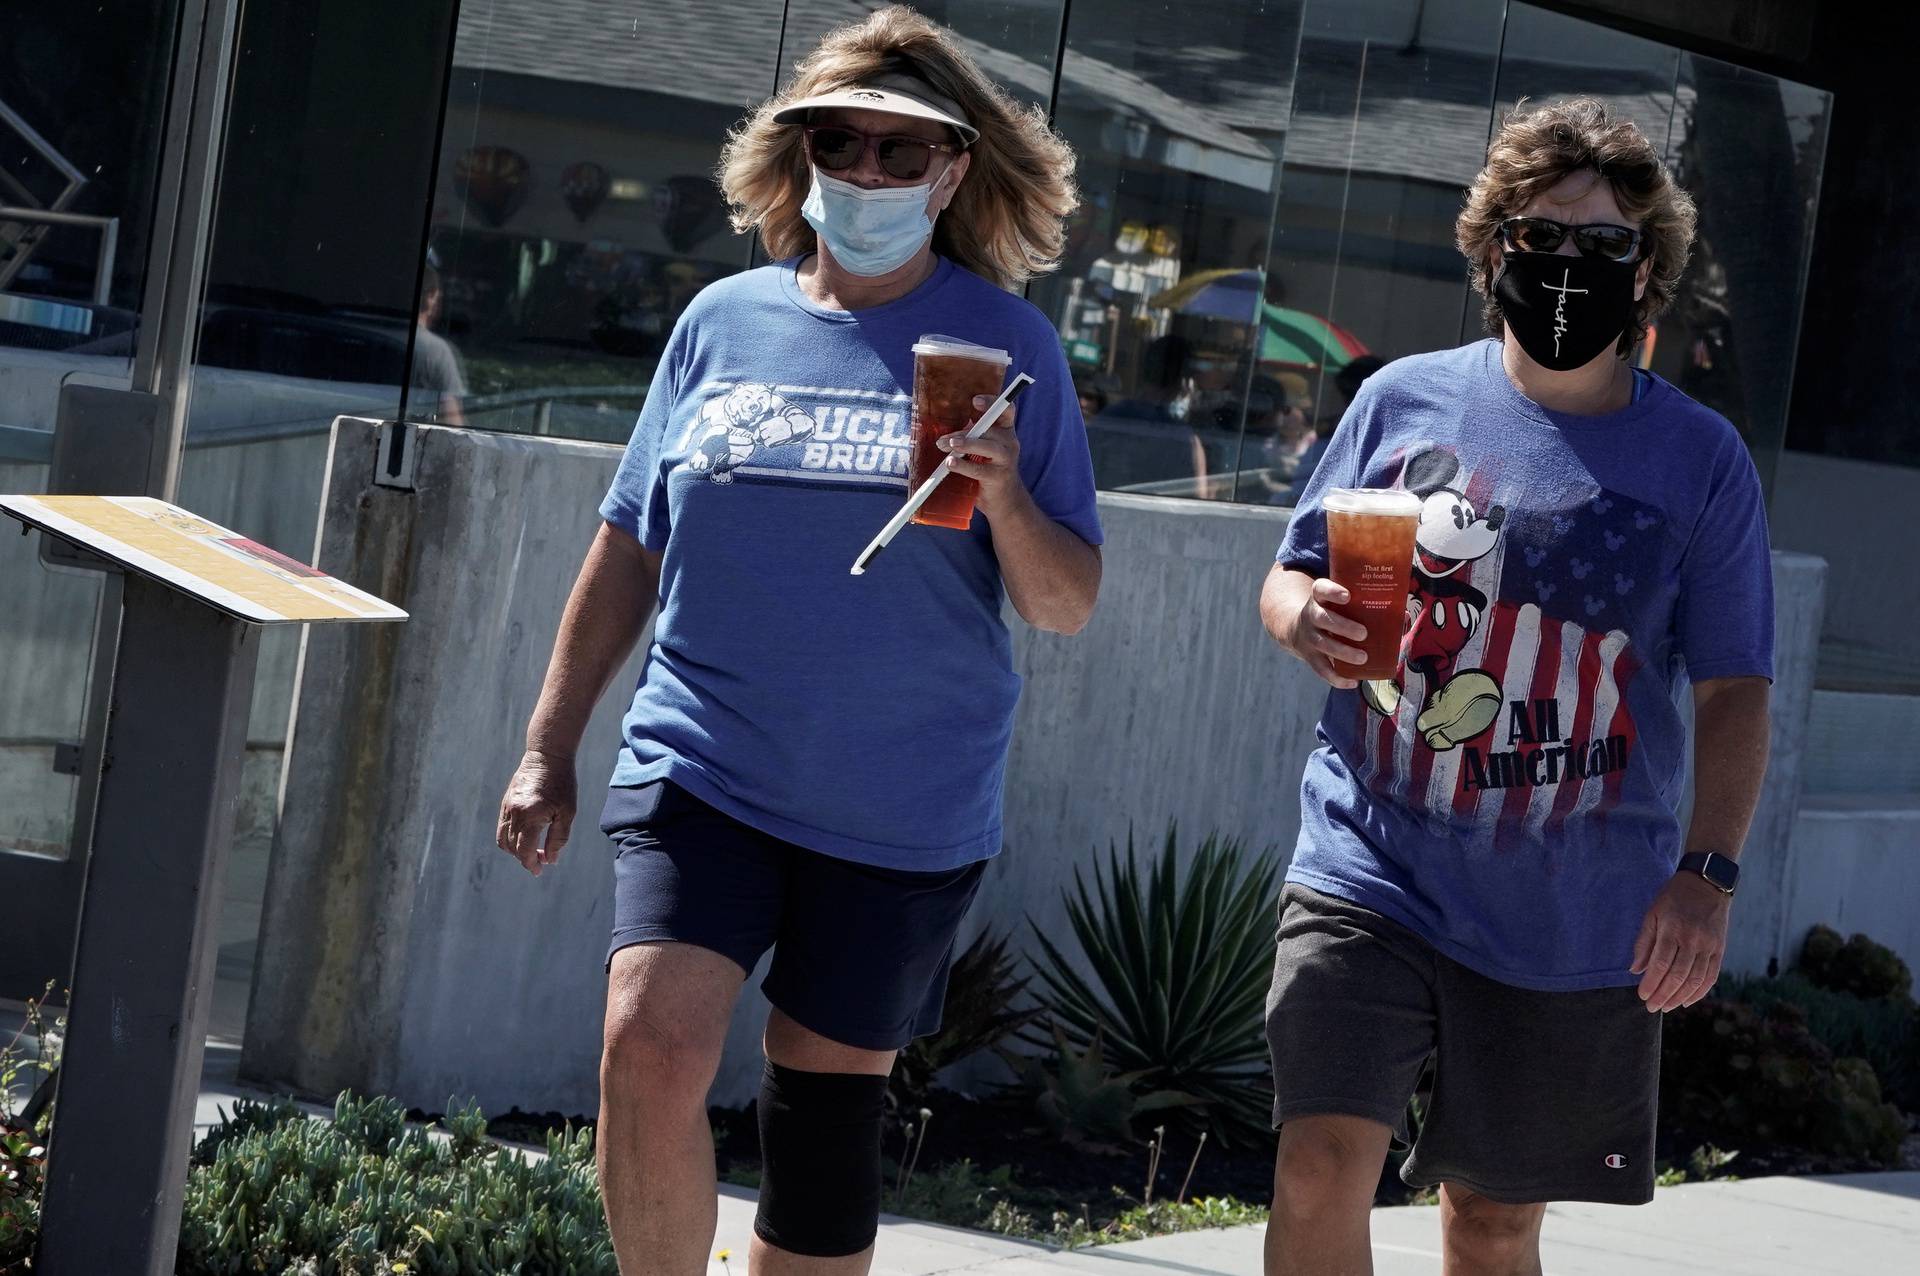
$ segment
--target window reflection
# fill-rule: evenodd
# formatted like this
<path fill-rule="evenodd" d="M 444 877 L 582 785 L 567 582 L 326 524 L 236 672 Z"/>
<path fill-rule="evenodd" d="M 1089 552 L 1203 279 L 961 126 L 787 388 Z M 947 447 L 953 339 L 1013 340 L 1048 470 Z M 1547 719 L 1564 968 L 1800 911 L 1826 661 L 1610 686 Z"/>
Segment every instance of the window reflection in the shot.
<path fill-rule="evenodd" d="M 37 493 L 46 490 L 60 388 L 65 383 L 126 386 L 131 372 L 135 320 L 144 287 L 176 6 L 164 0 L 122 4 L 113 24 L 80 6 L 36 6 L 30 18 L 8 14 L 0 40 L 0 492 Z M 40 537 L 21 536 L 7 519 L 0 544 L 0 794 L 0 862 L 16 852 L 64 858 L 74 829 L 78 762 L 61 760 L 84 736 L 102 578 L 94 573 L 52 572 L 39 561 Z M 17 985 L 23 970 L 42 968 L 42 928 L 16 918 L 0 939 L 0 977 Z M 59 903 L 33 896 L 27 895 L 51 924 Z"/>
<path fill-rule="evenodd" d="M 1088 423 L 1099 486 L 1195 497 L 1231 498 L 1243 460 L 1241 430 L 1258 376 L 1261 430 L 1291 411 L 1286 384 L 1273 380 L 1272 281 L 1264 269 L 1289 108 L 1301 5 L 1202 3 L 1173 7 L 1114 0 L 1081 1 L 1071 7 L 1054 119 L 1079 153 L 1084 205 L 1075 218 L 1061 272 L 1032 286 L 1030 295 L 1058 324 L 1071 363 L 1103 408 Z"/>
<path fill-rule="evenodd" d="M 416 419 L 616 441 L 626 438 L 665 339 L 682 311 L 703 286 L 748 265 L 750 244 L 732 232 L 712 173 L 725 131 L 773 89 L 783 16 L 780 0 L 608 4 L 601 0 L 478 0 L 461 6 L 428 262 L 442 289 L 439 304 L 421 309 L 418 347 L 435 367 L 425 372 L 417 352 L 406 411 Z"/>
<path fill-rule="evenodd" d="M 1260 474 L 1248 474 L 1236 493 L 1239 500 L 1293 505 L 1358 385 L 1387 359 L 1456 345 L 1468 307 L 1464 263 L 1453 244 L 1453 225 L 1464 191 L 1484 161 L 1504 7 L 1498 0 L 1400 0 L 1362 7 L 1314 2 L 1307 7 L 1279 205 L 1267 261 L 1272 310 L 1271 369 L 1305 379 L 1313 438 L 1284 486 Z"/>
<path fill-rule="evenodd" d="M 1463 190 L 1481 166 L 1492 120 L 1520 97 L 1600 96 L 1666 146 L 1683 181 L 1712 203 L 1690 292 L 1645 352 L 1655 368 L 1736 420 L 1762 457 L 1779 442 L 1811 198 L 1823 151 L 1826 96 L 1532 6 L 1496 0 L 1307 0 L 1258 6 L 1219 0 L 1176 6 L 1130 0 L 928 0 L 918 8 L 950 26 L 983 68 L 1017 98 L 1047 106 L 1078 153 L 1082 197 L 1059 272 L 1032 283 L 1028 295 L 1057 325 L 1077 383 L 1102 488 L 1288 505 L 1359 384 L 1385 360 L 1479 338 L 1480 321 L 1452 235 Z M 711 173 L 724 131 L 830 29 L 861 18 L 881 0 L 768 0 L 606 5 L 590 0 L 476 0 L 462 9 L 428 259 L 442 292 L 420 311 L 409 416 L 618 441 L 624 438 L 671 324 L 702 286 L 753 262 L 754 246 L 729 231 Z"/>
<path fill-rule="evenodd" d="M 1700 210 L 1699 234 L 1671 325 L 1673 340 L 1656 368 L 1689 394 L 1728 417 L 1744 436 L 1770 489 L 1785 430 L 1820 164 L 1824 155 L 1827 94 L 1709 59 L 1688 55 L 1681 58 L 1670 158 L 1677 179 L 1693 193 Z"/>

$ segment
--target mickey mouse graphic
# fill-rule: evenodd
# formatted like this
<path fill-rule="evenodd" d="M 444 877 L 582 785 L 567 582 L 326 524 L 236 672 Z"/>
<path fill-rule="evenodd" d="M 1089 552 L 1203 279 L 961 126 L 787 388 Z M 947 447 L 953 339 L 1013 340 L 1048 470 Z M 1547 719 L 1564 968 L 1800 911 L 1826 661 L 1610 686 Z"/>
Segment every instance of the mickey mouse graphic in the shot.
<path fill-rule="evenodd" d="M 1404 485 L 1422 499 L 1407 612 L 1407 630 L 1402 647 L 1404 668 L 1421 672 L 1429 691 L 1415 726 L 1433 750 L 1450 750 L 1486 731 L 1499 716 L 1501 688 L 1494 678 L 1479 669 L 1457 670 L 1456 662 L 1483 619 L 1490 600 L 1471 583 L 1471 565 L 1494 550 L 1507 512 L 1496 504 L 1482 518 L 1461 489 L 1458 460 L 1449 453 L 1431 449 L 1411 457 L 1405 468 Z M 1365 702 L 1384 716 L 1394 717 L 1404 692 L 1398 679 L 1365 681 L 1360 688 Z"/>
<path fill-rule="evenodd" d="M 787 402 L 768 385 L 743 383 L 702 403 L 698 424 L 705 429 L 685 463 L 694 473 L 706 473 L 715 483 L 732 483 L 732 471 L 750 459 L 757 450 L 810 436 L 816 425 L 811 415 Z"/>

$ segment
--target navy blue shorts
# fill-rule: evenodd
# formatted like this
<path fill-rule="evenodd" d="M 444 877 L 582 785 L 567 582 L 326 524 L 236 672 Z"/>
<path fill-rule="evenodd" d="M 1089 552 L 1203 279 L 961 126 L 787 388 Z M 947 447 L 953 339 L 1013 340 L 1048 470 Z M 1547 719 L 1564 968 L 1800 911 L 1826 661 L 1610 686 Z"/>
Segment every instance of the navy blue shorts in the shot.
<path fill-rule="evenodd" d="M 600 826 L 616 848 L 614 926 L 607 963 L 622 946 L 651 941 L 683 942 L 716 952 L 741 966 L 743 980 L 770 947 L 775 951 L 763 988 L 771 1003 L 802 1026 L 828 1039 L 861 1049 L 894 1050 L 939 1029 L 955 935 L 984 875 L 984 860 L 946 872 L 920 873 L 869 866 L 813 852 L 751 828 L 666 780 L 639 786 L 611 788 Z"/>

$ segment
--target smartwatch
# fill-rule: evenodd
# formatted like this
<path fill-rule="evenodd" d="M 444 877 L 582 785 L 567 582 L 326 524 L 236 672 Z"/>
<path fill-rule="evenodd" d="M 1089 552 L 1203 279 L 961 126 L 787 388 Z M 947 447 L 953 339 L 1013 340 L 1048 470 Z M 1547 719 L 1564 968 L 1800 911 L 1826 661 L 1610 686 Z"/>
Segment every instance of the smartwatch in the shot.
<path fill-rule="evenodd" d="M 1739 875 L 1739 866 L 1734 860 L 1714 852 L 1690 852 L 1680 856 L 1677 872 L 1698 874 L 1723 893 L 1730 896 L 1734 893 Z"/>

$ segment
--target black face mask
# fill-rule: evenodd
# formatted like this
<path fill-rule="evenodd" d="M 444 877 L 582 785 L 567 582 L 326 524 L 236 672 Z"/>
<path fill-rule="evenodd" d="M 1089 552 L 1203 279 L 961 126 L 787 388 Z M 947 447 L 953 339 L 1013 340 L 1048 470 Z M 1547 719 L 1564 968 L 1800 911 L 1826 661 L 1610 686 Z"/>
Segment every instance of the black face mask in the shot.
<path fill-rule="evenodd" d="M 1532 361 L 1555 372 L 1581 368 L 1618 340 L 1633 315 L 1636 263 L 1551 253 L 1507 252 L 1494 282 L 1494 292 L 1509 330 Z"/>

